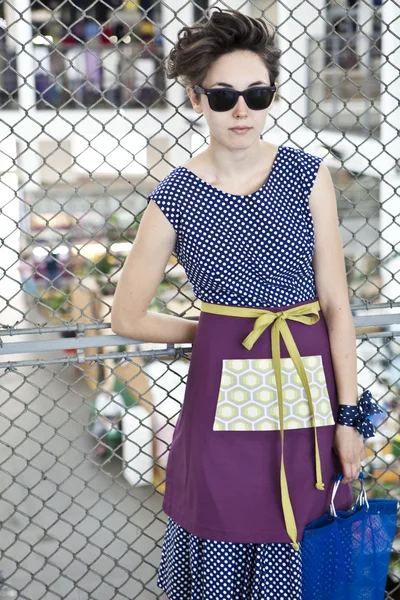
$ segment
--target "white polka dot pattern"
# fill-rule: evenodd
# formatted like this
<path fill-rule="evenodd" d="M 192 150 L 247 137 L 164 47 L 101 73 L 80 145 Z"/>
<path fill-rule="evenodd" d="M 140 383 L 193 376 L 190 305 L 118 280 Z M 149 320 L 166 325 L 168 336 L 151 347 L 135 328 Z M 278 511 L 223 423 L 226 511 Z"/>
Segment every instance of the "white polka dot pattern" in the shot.
<path fill-rule="evenodd" d="M 204 181 L 185 167 L 177 167 L 157 186 L 150 196 L 156 203 L 173 226 L 177 235 L 175 254 L 185 270 L 196 297 L 206 302 L 234 305 L 250 305 L 254 307 L 278 307 L 315 299 L 316 292 L 312 259 L 315 243 L 313 222 L 308 200 L 320 164 L 322 159 L 299 149 L 281 145 L 267 180 L 259 190 L 249 195 L 234 195 L 222 191 Z"/>
<path fill-rule="evenodd" d="M 256 544 L 220 542 L 202 539 L 189 533 L 169 518 L 163 545 L 162 555 L 157 584 L 166 594 L 169 600 L 301 600 L 301 553 L 296 551 L 289 543 Z"/>

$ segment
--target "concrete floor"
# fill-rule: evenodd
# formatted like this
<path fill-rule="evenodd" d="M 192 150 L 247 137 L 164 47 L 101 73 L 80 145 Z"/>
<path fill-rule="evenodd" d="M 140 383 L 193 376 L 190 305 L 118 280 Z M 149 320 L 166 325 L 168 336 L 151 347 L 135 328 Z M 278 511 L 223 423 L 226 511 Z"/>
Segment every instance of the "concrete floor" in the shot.
<path fill-rule="evenodd" d="M 0 566 L 8 584 L 18 590 L 19 598 L 29 600 L 112 600 L 152 600 L 165 597 L 155 583 L 166 519 L 161 509 L 162 495 L 151 486 L 131 487 L 122 476 L 122 462 L 118 456 L 104 462 L 94 456 L 95 441 L 86 428 L 90 415 L 89 388 L 75 367 L 58 365 L 41 368 L 24 367 L 15 371 L 0 372 L 0 520 L 2 525 L 0 539 Z"/>

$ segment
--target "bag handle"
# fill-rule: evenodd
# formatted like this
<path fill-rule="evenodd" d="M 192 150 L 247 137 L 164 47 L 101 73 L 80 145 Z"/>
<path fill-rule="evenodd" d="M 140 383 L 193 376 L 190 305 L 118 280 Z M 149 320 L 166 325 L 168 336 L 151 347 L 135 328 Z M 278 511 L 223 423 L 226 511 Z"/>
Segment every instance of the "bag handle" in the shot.
<path fill-rule="evenodd" d="M 361 484 L 361 488 L 355 503 L 351 510 L 355 510 L 356 506 L 361 506 L 365 504 L 368 511 L 369 507 L 367 496 L 364 484 L 364 476 L 361 471 L 358 478 Z M 337 513 L 334 505 L 334 501 L 335 497 L 340 485 L 340 483 L 343 478 L 343 474 L 341 472 L 336 478 L 334 483 L 330 505 L 330 513 L 332 517 L 337 517 Z"/>

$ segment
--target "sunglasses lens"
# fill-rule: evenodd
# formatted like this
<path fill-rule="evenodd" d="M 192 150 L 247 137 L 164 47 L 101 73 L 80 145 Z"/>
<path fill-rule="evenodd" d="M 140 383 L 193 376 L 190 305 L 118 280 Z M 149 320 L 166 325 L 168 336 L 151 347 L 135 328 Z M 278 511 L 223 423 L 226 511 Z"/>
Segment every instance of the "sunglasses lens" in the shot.
<path fill-rule="evenodd" d="M 248 105 L 250 109 L 255 110 L 262 110 L 267 108 L 271 104 L 274 94 L 274 92 L 264 88 L 257 89 L 251 89 L 247 91 L 247 96 L 246 100 Z"/>
<path fill-rule="evenodd" d="M 209 104 L 211 109 L 218 112 L 229 111 L 236 105 L 238 98 L 238 94 L 235 90 L 223 89 L 216 89 L 209 91 L 208 96 Z M 267 108 L 273 100 L 274 92 L 265 88 L 256 88 L 247 90 L 244 94 L 246 102 L 249 108 L 253 110 L 262 110 Z"/>
<path fill-rule="evenodd" d="M 236 91 L 224 89 L 219 90 L 217 89 L 211 92 L 208 96 L 210 108 L 215 111 L 220 112 L 231 110 L 235 106 L 237 99 Z"/>

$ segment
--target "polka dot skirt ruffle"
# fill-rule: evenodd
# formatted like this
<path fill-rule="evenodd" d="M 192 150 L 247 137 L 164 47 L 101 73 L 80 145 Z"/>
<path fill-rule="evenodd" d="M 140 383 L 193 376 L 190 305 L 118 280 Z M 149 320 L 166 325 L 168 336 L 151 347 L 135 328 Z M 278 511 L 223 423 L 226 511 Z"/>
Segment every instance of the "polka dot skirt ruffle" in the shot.
<path fill-rule="evenodd" d="M 163 589 L 169 600 L 301 600 L 301 554 L 293 549 L 290 543 L 255 544 L 222 542 L 201 539 L 189 533 L 169 518 L 167 523 L 157 584 Z"/>
<path fill-rule="evenodd" d="M 184 166 L 179 166 L 163 179 L 150 196 L 173 226 L 176 233 L 175 253 L 193 287 L 194 295 L 200 300 L 211 303 L 260 307 L 273 306 L 284 306 L 314 299 L 316 292 L 312 259 L 315 243 L 313 222 L 308 200 L 322 159 L 296 148 L 281 145 L 267 180 L 260 189 L 250 195 L 236 195 L 224 192 L 204 181 Z"/>

